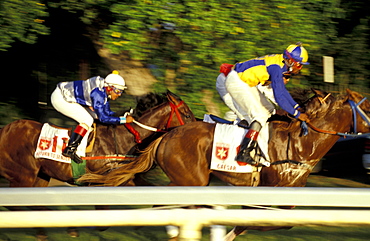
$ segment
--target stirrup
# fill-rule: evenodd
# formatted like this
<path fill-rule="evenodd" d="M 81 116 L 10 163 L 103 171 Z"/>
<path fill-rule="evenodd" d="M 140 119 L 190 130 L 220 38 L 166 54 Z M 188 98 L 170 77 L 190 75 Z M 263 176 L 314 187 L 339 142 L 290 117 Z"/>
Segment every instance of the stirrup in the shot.
<path fill-rule="evenodd" d="M 78 164 L 83 163 L 83 160 L 75 153 L 73 153 L 71 157 L 70 156 L 71 160 L 72 160 L 76 163 Z"/>
<path fill-rule="evenodd" d="M 259 163 L 254 160 L 250 155 L 250 153 L 245 151 L 244 149 L 243 151 L 240 152 L 242 153 L 238 153 L 235 159 L 237 162 L 241 162 L 246 163 L 253 166 L 258 166 Z"/>
<path fill-rule="evenodd" d="M 80 157 L 75 153 L 73 153 L 70 157 L 72 161 L 76 162 L 78 164 L 82 163 L 84 161 L 80 158 L 82 157 Z"/>
<path fill-rule="evenodd" d="M 65 150 L 63 150 L 62 154 L 63 156 L 71 158 L 75 163 L 79 164 L 83 162 L 83 160 L 76 154 L 76 150 L 71 149 L 73 148 L 66 147 Z"/>

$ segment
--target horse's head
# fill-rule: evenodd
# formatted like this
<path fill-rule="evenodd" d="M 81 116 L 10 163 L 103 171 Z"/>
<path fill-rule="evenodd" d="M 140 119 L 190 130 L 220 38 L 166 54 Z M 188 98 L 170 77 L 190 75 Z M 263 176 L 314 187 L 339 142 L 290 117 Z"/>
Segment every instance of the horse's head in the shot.
<path fill-rule="evenodd" d="M 168 90 L 166 94 L 168 100 L 170 104 L 171 109 L 171 113 L 169 119 L 168 119 L 166 128 L 176 127 L 177 126 L 196 121 L 196 119 L 194 115 L 190 109 L 184 101 L 179 97 L 170 91 Z"/>
<path fill-rule="evenodd" d="M 368 116 L 370 113 L 370 102 L 360 94 L 357 92 L 347 89 L 347 93 L 345 96 L 341 96 L 335 97 L 329 93 L 316 89 L 312 89 L 314 95 L 307 102 L 306 107 L 306 112 L 309 116 L 311 120 L 325 118 L 325 120 L 330 121 L 330 118 L 345 120 L 343 118 L 351 118 L 352 122 L 351 129 L 352 127 L 353 132 L 358 132 L 365 133 L 370 132 L 370 119 Z"/>
<path fill-rule="evenodd" d="M 303 98 L 307 98 L 304 102 L 300 104 L 304 109 L 305 113 L 309 115 L 310 119 L 319 117 L 326 114 L 330 109 L 332 105 L 336 98 L 329 93 L 321 90 L 312 88 L 310 92 L 306 92 L 300 97 Z M 311 97 L 306 97 L 311 94 Z"/>
<path fill-rule="evenodd" d="M 190 122 L 196 121 L 195 117 L 190 109 L 184 101 L 176 95 L 170 91 L 166 91 L 168 92 L 160 95 L 151 93 L 147 95 L 140 98 L 138 104 L 136 108 L 136 112 L 140 113 L 138 121 L 146 125 L 159 129 L 166 130 L 170 128 L 178 126 L 183 125 Z"/>
<path fill-rule="evenodd" d="M 353 128 L 355 132 L 367 133 L 370 132 L 370 120 L 369 116 L 370 112 L 370 103 L 368 99 L 357 92 L 356 92 L 349 89 L 346 90 L 347 94 L 343 100 L 349 103 L 351 107 L 353 114 L 354 123 L 353 124 Z"/>

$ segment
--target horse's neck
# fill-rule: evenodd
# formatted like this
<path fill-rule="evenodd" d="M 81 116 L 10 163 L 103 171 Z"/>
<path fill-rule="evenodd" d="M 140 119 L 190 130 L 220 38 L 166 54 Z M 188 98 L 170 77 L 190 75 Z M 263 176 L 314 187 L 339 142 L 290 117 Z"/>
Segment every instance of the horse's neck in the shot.
<path fill-rule="evenodd" d="M 291 163 L 275 165 L 267 170 L 267 172 L 273 172 L 276 174 L 268 174 L 276 177 L 273 179 L 268 179 L 267 184 L 282 186 L 300 186 L 306 183 L 308 175 L 313 168 L 335 143 L 339 138 L 339 136 L 325 133 L 321 133 L 309 128 L 309 133 L 307 136 L 303 136 L 302 131 L 298 125 L 300 123 L 292 123 L 291 125 L 285 124 L 286 125 L 279 124 L 271 125 L 274 127 L 269 146 L 269 155 L 272 162 L 291 160 L 297 161 L 303 165 L 296 165 Z M 343 108 L 341 109 L 333 109 L 324 116 L 311 120 L 310 124 L 324 131 L 345 132 L 350 131 L 352 120 L 351 111 L 347 108 Z M 284 175 L 288 173 L 290 174 L 288 176 Z"/>
<path fill-rule="evenodd" d="M 155 108 L 155 109 L 146 113 L 140 117 L 139 117 L 137 121 L 145 125 L 156 128 L 157 129 L 164 129 L 170 117 L 170 113 L 171 109 L 168 104 L 163 104 L 161 105 Z M 140 132 L 144 139 L 145 138 L 154 133 L 152 132 L 154 131 L 149 131 L 145 129 L 141 128 L 139 128 L 143 130 Z"/>

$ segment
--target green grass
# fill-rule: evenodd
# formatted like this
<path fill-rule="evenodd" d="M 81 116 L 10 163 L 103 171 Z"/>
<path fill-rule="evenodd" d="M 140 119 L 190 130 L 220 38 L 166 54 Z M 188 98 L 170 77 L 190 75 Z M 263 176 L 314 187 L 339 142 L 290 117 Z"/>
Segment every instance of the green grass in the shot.
<path fill-rule="evenodd" d="M 239 236 L 236 241 L 248 241 L 252 240 L 257 241 L 275 240 L 284 241 L 345 241 L 370 240 L 370 227 L 295 227 L 289 230 L 280 230 L 263 232 L 259 231 L 250 231 L 246 234 Z M 69 237 L 65 228 L 47 228 L 46 231 L 50 241 L 142 241 L 165 241 L 167 238 L 165 227 L 111 227 L 104 231 L 98 231 L 91 227 L 78 228 L 80 236 L 76 238 Z M 368 188 L 370 187 L 367 183 L 367 177 L 359 182 L 357 177 L 353 179 L 347 179 L 332 177 L 328 177 L 317 175 L 311 175 L 308 180 L 307 186 L 316 187 L 351 187 Z M 35 230 L 31 228 L 27 229 L 0 229 L 0 241 L 35 241 Z M 204 227 L 202 231 L 203 235 L 201 241 L 209 241 L 209 227 Z M 58 207 L 55 209 L 68 209 L 68 207 Z M 160 173 L 154 172 L 157 178 Z M 219 185 L 215 181 L 212 185 Z M 227 227 L 228 231 L 233 227 Z M 82 210 L 88 207 L 81 207 Z M 0 210 L 7 210 L 1 207 Z M 34 217 L 37 219 L 37 212 Z M 166 183 L 164 179 L 162 184 Z M 0 214 L 0 223 L 1 221 L 1 212 Z M 149 179 L 154 177 L 147 177 Z"/>
<path fill-rule="evenodd" d="M 370 229 L 367 227 L 296 227 L 289 230 L 280 230 L 263 232 L 257 231 L 250 231 L 246 234 L 239 236 L 236 241 L 248 241 L 252 240 L 257 241 L 275 240 L 284 241 L 344 241 L 369 240 L 370 236 Z M 50 228 L 46 229 L 50 241 L 164 241 L 168 239 L 164 227 L 112 227 L 105 231 L 98 231 L 92 228 L 79 228 L 80 237 L 75 238 L 69 237 L 65 228 Z M 0 241 L 32 241 L 36 240 L 34 235 L 36 230 L 30 229 L 0 229 Z M 208 226 L 202 230 L 203 233 L 201 241 L 210 241 Z M 228 230 L 232 229 L 228 226 Z"/>

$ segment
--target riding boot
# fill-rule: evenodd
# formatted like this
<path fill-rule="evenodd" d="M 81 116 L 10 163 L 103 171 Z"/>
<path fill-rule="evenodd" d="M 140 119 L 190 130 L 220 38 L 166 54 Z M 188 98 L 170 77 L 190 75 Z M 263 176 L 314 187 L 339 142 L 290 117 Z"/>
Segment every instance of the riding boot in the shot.
<path fill-rule="evenodd" d="M 240 149 L 235 159 L 236 161 L 241 162 L 247 163 L 251 165 L 258 165 L 258 161 L 257 163 L 250 155 L 250 152 L 256 148 L 257 144 L 257 138 L 261 127 L 260 123 L 255 121 L 251 125 L 240 146 Z"/>
<path fill-rule="evenodd" d="M 80 125 L 78 125 L 75 129 L 71 136 L 67 147 L 63 150 L 62 155 L 68 157 L 70 157 L 73 161 L 77 163 L 81 163 L 83 162 L 81 158 L 76 154 L 77 149 L 83 138 L 87 132 L 87 129 L 86 129 Z"/>

